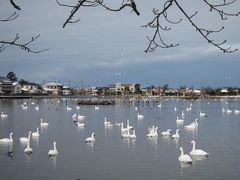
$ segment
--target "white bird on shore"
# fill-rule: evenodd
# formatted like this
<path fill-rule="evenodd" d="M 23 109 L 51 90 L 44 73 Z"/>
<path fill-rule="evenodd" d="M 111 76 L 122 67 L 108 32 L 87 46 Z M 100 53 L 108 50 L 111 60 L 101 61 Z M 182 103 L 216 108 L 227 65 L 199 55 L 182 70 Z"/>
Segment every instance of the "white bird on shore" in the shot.
<path fill-rule="evenodd" d="M 93 132 L 90 137 L 86 138 L 85 141 L 87 143 L 95 142 L 95 133 Z"/>
<path fill-rule="evenodd" d="M 58 155 L 58 152 L 56 147 L 56 143 L 54 140 L 53 145 L 53 149 L 49 150 L 48 153 L 49 158 L 50 157 Z"/>
<path fill-rule="evenodd" d="M 200 149 L 195 149 L 195 142 L 193 139 L 190 143 L 193 145 L 192 148 L 191 153 L 190 151 L 190 155 L 195 156 L 202 156 L 207 157 L 209 154 L 206 152 Z"/>
<path fill-rule="evenodd" d="M 161 135 L 164 136 L 170 136 L 171 134 L 171 130 L 169 129 L 167 129 L 167 131 L 162 132 Z"/>
<path fill-rule="evenodd" d="M 186 154 L 185 155 L 182 147 L 180 147 L 180 156 L 178 158 L 179 162 L 183 163 L 192 164 L 192 160 L 190 156 Z"/>
<path fill-rule="evenodd" d="M 12 143 L 13 141 L 13 137 L 12 139 L 13 132 L 11 132 L 9 136 L 9 138 L 4 138 L 0 139 L 0 143 Z"/>

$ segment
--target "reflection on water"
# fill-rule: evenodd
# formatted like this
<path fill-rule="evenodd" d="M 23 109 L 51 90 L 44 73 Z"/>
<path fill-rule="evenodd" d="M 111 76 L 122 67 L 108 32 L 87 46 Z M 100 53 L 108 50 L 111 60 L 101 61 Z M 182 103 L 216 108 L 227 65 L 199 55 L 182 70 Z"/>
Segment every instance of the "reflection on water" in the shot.
<path fill-rule="evenodd" d="M 75 179 L 80 175 L 86 179 L 96 180 L 101 179 L 107 180 L 114 179 L 138 180 L 155 179 L 237 179 L 240 175 L 237 164 L 240 164 L 239 153 L 240 145 L 239 140 L 240 114 L 222 112 L 222 108 L 231 110 L 240 109 L 240 100 L 204 100 L 192 101 L 177 99 L 146 98 L 145 100 L 134 98 L 130 100 L 126 98 L 118 98 L 116 106 L 97 106 L 95 111 L 95 106 L 77 106 L 78 99 L 54 99 L 8 100 L 0 100 L 0 110 L 9 115 L 6 119 L 0 118 L 0 138 L 8 137 L 10 132 L 14 131 L 13 143 L 0 144 L 0 169 L 1 179 L 20 179 L 29 180 L 39 178 L 39 171 L 44 176 L 40 179 Z M 188 143 L 192 140 L 197 141 L 199 147 L 207 150 L 210 154 L 209 158 L 193 157 L 193 165 L 179 164 L 178 159 L 180 145 L 184 148 L 186 154 L 190 153 L 192 146 Z M 24 153 L 26 145 L 19 142 L 19 138 L 30 130 L 36 131 L 42 117 L 49 123 L 48 127 L 41 127 L 39 131 L 39 137 L 31 137 L 31 146 L 33 153 L 29 156 Z M 170 137 L 159 136 L 150 138 L 146 137 L 149 126 L 154 125 L 159 127 L 159 132 L 168 129 L 180 129 L 180 138 L 175 140 Z M 121 138 L 121 128 L 115 124 L 126 122 L 127 118 L 137 133 L 137 139 Z M 86 127 L 82 128 L 73 123 L 72 115 L 76 114 L 84 114 Z M 48 151 L 54 140 L 58 143 L 59 156 L 48 158 Z M 193 130 L 183 127 L 192 122 L 194 118 L 199 118 L 199 126 Z M 95 143 L 85 143 L 84 141 L 93 131 L 97 135 Z M 104 116 L 108 117 L 115 126 L 104 128 Z M 176 116 L 185 113 L 184 122 L 176 124 Z M 208 117 L 199 117 L 200 110 L 207 113 Z M 137 112 L 145 116 L 141 121 L 137 119 Z M 66 110 L 67 106 L 71 107 L 71 110 Z M 40 107 L 37 112 L 35 106 Z M 185 111 L 191 106 L 191 110 Z M 161 108 L 157 106 L 161 103 Z"/>

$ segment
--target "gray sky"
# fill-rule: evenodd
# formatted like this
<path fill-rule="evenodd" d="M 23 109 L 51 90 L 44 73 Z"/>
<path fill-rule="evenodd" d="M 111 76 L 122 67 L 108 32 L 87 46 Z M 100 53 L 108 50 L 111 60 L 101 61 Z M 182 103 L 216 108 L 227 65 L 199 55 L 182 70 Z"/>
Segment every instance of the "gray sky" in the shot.
<path fill-rule="evenodd" d="M 130 82 L 139 83 L 143 86 L 150 85 L 159 85 L 168 84 L 172 87 L 178 87 L 182 85 L 199 87 L 204 86 L 212 86 L 212 87 L 233 85 L 240 86 L 240 58 L 240 53 L 236 52 L 232 54 L 224 54 L 219 50 L 207 43 L 185 19 L 180 25 L 171 25 L 172 31 L 168 32 L 164 37 L 168 43 L 180 43 L 180 46 L 168 49 L 157 49 L 155 52 L 146 54 L 144 51 L 148 44 L 146 37 L 152 35 L 151 30 L 141 27 L 151 20 L 153 7 L 162 9 L 161 2 L 154 0 L 150 2 L 142 0 L 136 1 L 141 15 L 137 16 L 128 9 L 122 11 L 117 13 L 109 12 L 100 7 L 80 9 L 74 18 L 80 18 L 80 22 L 73 24 L 68 24 L 63 30 L 62 26 L 72 9 L 58 6 L 55 0 L 34 0 L 30 1 L 26 0 L 16 1 L 23 8 L 19 13 L 19 17 L 14 21 L 6 23 L 1 23 L 0 35 L 0 39 L 5 40 L 14 38 L 17 33 L 20 35 L 22 41 L 28 40 L 33 36 L 40 34 L 40 38 L 31 45 L 31 49 L 38 50 L 48 48 L 51 50 L 38 54 L 34 54 L 25 52 L 15 47 L 9 47 L 4 51 L 0 53 L 0 76 L 4 76 L 10 71 L 14 71 L 19 79 L 22 78 L 29 81 L 39 83 L 52 80 L 75 86 L 96 86 L 108 85 L 117 82 Z M 232 17 L 227 21 L 221 22 L 219 17 L 214 13 L 210 13 L 202 1 L 192 1 L 184 0 L 179 2 L 184 5 L 186 11 L 193 14 L 197 8 L 200 11 L 194 19 L 204 27 L 209 27 L 213 28 L 225 26 L 224 31 L 214 36 L 219 40 L 228 40 L 228 45 L 240 49 L 240 17 Z M 1 0 L 0 5 L 0 18 L 2 19 L 14 11 L 8 0 Z M 173 19 L 177 20 L 177 17 L 182 17 L 177 8 L 172 8 L 168 15 Z M 231 12 L 235 12 L 240 11 L 240 1 L 238 0 L 236 4 L 226 9 Z"/>

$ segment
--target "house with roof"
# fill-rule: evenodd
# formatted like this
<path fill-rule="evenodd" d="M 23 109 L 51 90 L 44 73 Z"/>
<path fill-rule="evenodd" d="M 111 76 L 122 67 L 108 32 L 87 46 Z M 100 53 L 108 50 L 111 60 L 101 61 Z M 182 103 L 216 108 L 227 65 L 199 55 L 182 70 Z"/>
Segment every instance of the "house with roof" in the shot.
<path fill-rule="evenodd" d="M 40 94 L 42 92 L 41 87 L 40 85 L 35 83 L 31 83 L 27 82 L 28 83 L 22 84 L 22 92 L 28 94 Z"/>
<path fill-rule="evenodd" d="M 21 94 L 22 92 L 22 85 L 20 83 L 16 81 L 17 82 L 14 82 L 12 83 L 13 87 L 13 94 Z"/>
<path fill-rule="evenodd" d="M 115 90 L 116 95 L 120 95 L 131 94 L 135 93 L 136 89 L 136 84 L 134 83 L 116 83 Z"/>
<path fill-rule="evenodd" d="M 47 82 L 42 84 L 42 88 L 44 92 L 45 93 L 49 95 L 63 95 L 63 84 L 57 82 L 51 81 L 52 82 Z"/>
<path fill-rule="evenodd" d="M 13 83 L 9 78 L 5 77 L 0 77 L 0 94 L 12 94 L 13 92 Z"/>

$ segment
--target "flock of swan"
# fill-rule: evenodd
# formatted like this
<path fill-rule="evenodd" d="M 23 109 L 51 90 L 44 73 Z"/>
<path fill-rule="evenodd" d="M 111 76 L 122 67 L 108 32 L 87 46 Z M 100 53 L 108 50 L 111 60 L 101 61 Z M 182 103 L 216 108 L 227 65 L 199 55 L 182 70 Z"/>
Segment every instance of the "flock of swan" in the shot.
<path fill-rule="evenodd" d="M 115 124 L 106 117 L 104 119 L 104 128 L 111 128 L 115 126 L 121 128 L 121 138 L 137 139 L 136 129 L 130 124 L 129 120 L 126 120 L 126 126 L 124 122 L 116 122 Z M 197 156 L 198 157 L 208 157 L 209 153 L 201 149 L 197 149 L 195 140 L 190 141 L 192 145 L 192 149 L 189 154 L 185 154 L 182 146 L 179 148 L 180 154 L 177 160 L 181 163 L 192 164 L 193 160 L 193 157 Z M 36 128 L 36 131 L 29 131 L 27 137 L 20 137 L 19 139 L 20 143 L 25 144 L 24 154 L 29 155 L 33 153 L 33 149 L 31 147 L 31 138 L 35 138 L 40 136 L 39 128 L 49 127 L 49 123 L 43 121 L 41 117 L 39 127 Z M 175 133 L 173 134 L 171 129 L 167 129 L 166 131 L 163 131 L 159 134 L 164 137 L 168 137 L 172 139 L 179 139 L 181 136 L 180 130 L 176 129 Z M 82 128 L 86 127 L 85 120 L 85 116 L 81 115 L 77 115 L 75 112 L 72 116 L 73 121 L 77 126 Z M 148 138 L 153 138 L 158 137 L 158 127 L 153 125 L 153 126 L 149 127 L 146 136 Z M 10 131 L 9 138 L 4 138 L 0 139 L 0 144 L 9 144 L 13 143 L 13 132 Z M 197 118 L 192 122 L 184 126 L 184 128 L 189 129 L 194 129 L 198 128 L 199 124 L 198 123 L 199 119 Z M 49 158 L 50 157 L 58 155 L 58 149 L 57 151 L 56 140 L 53 143 L 53 149 L 49 149 L 48 154 Z M 96 143 L 95 135 L 96 136 L 95 132 L 91 132 L 91 135 L 84 140 L 85 143 Z M 180 115 L 176 117 L 176 124 L 181 123 L 180 124 L 184 123 L 185 119 L 185 113 L 183 110 Z M 144 115 L 140 114 L 137 107 L 135 107 L 135 111 L 138 111 L 136 117 L 139 120 L 144 120 Z M 199 114 L 200 118 L 203 117 L 207 117 L 206 113 L 200 111 Z M 2 111 L 1 116 L 2 120 L 3 119 L 9 116 Z M 232 110 L 223 108 L 222 110 L 223 112 L 232 113 Z M 193 107 L 191 103 L 190 106 L 186 108 L 186 111 L 191 111 Z M 27 109 L 27 104 L 21 104 L 22 109 Z M 67 105 L 66 110 L 71 112 L 72 108 Z M 240 113 L 240 110 L 235 109 L 234 112 L 236 113 Z M 157 107 L 162 108 L 162 104 L 158 104 Z M 94 109 L 99 110 L 99 106 L 95 106 Z M 39 106 L 34 107 L 38 112 Z M 174 111 L 177 111 L 177 107 L 174 107 Z M 77 110 L 81 107 L 77 106 Z"/>

